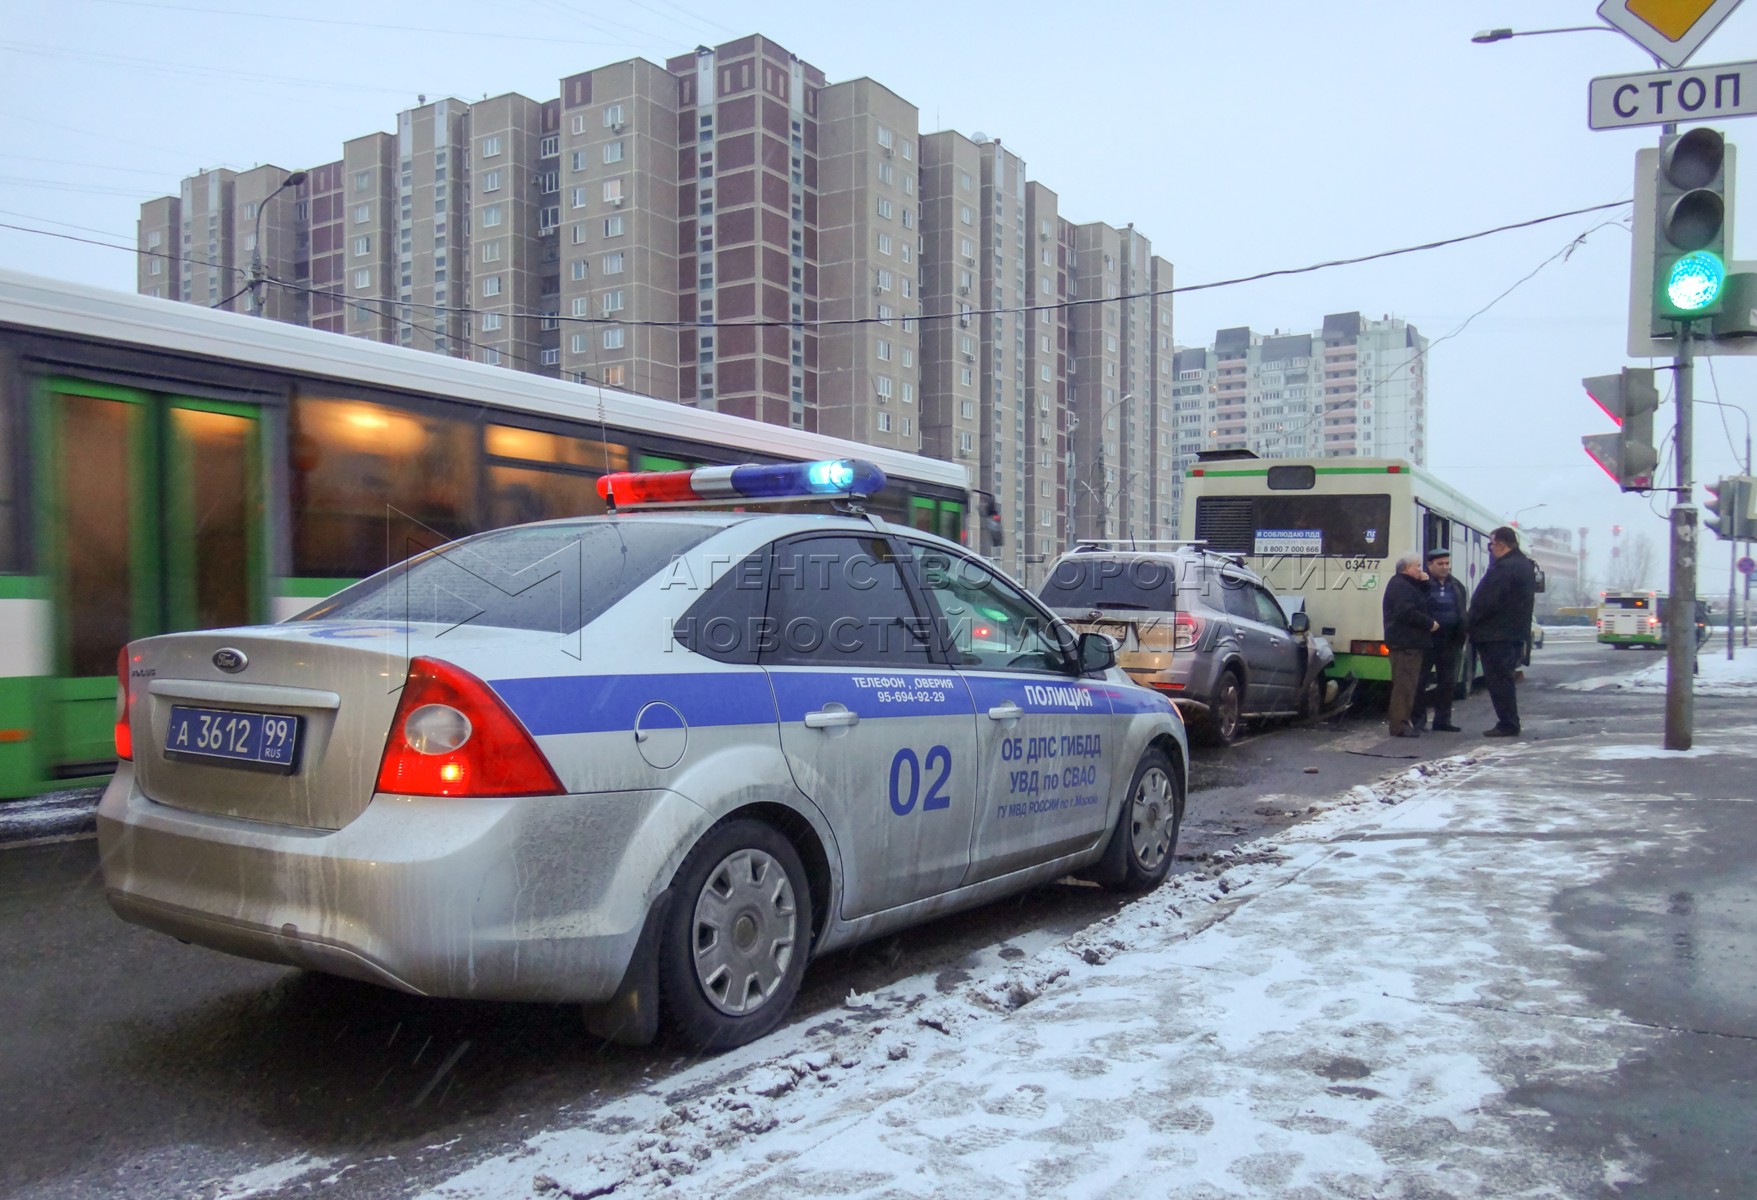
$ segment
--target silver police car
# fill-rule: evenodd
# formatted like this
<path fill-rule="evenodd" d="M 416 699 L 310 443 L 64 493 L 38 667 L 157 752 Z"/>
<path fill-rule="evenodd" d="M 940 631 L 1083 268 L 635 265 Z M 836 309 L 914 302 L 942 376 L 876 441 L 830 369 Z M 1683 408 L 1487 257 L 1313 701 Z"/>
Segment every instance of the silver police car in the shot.
<path fill-rule="evenodd" d="M 284 624 L 168 635 L 131 643 L 121 661 L 117 746 L 123 760 L 99 807 L 99 842 L 109 902 L 123 918 L 220 951 L 366 980 L 427 996 L 582 1002 L 593 1031 L 625 1042 L 649 1042 L 665 1024 L 685 1045 L 722 1049 L 759 1037 L 780 1023 L 814 955 L 1078 871 L 1116 889 L 1149 889 L 1168 875 L 1184 810 L 1187 755 L 1184 727 L 1167 699 L 1128 681 L 1106 637 L 1076 634 L 1011 581 L 953 543 L 865 516 L 705 512 L 696 508 L 527 524 L 469 537 L 367 579 Z M 776 499 L 802 467 L 745 468 L 744 487 Z M 702 477 L 686 494 L 718 498 L 733 467 L 668 474 Z M 641 497 L 640 476 L 608 476 L 600 487 Z M 843 486 L 862 464 L 842 462 L 827 477 Z"/>

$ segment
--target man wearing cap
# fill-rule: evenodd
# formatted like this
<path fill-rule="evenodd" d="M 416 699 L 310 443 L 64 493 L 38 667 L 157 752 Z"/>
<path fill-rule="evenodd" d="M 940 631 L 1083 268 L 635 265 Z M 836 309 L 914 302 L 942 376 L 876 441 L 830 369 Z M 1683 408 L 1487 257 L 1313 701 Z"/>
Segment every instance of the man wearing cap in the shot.
<path fill-rule="evenodd" d="M 1515 676 L 1525 642 L 1530 635 L 1536 592 L 1535 570 L 1531 560 L 1520 551 L 1517 531 L 1504 525 L 1492 531 L 1489 547 L 1493 561 L 1477 586 L 1467 614 L 1470 640 L 1476 647 L 1496 718 L 1496 726 L 1484 732 L 1487 737 L 1516 737 L 1520 732 Z"/>
<path fill-rule="evenodd" d="M 1466 638 L 1467 593 L 1463 583 L 1451 573 L 1449 548 L 1435 548 L 1428 551 L 1426 558 L 1428 581 L 1426 588 L 1428 612 L 1436 626 L 1424 659 L 1422 675 L 1424 690 L 1416 707 L 1414 722 L 1417 729 L 1425 728 L 1428 711 L 1432 711 L 1432 729 L 1437 732 L 1460 732 L 1459 727 L 1452 723 L 1451 713 L 1459 662 Z"/>

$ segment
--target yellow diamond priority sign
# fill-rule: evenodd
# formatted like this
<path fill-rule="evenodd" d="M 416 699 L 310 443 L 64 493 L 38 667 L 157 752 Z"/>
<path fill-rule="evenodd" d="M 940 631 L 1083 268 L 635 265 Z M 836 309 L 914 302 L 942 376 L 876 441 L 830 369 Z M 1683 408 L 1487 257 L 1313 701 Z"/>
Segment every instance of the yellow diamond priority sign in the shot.
<path fill-rule="evenodd" d="M 1598 9 L 1600 17 L 1639 44 L 1662 63 L 1673 68 L 1682 67 L 1722 21 L 1738 6 L 1740 0 L 1603 0 Z"/>

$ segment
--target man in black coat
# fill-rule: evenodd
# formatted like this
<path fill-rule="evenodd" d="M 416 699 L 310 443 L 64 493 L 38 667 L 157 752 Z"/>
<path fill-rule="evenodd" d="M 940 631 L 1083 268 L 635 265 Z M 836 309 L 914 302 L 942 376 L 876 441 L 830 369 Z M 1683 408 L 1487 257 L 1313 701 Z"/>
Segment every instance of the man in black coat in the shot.
<path fill-rule="evenodd" d="M 1428 610 L 1436 625 L 1423 666 L 1423 679 L 1426 690 L 1419 699 L 1415 716 L 1415 726 L 1419 730 L 1425 726 L 1428 710 L 1432 710 L 1433 730 L 1437 732 L 1460 732 L 1459 727 L 1452 723 L 1452 708 L 1460 658 L 1466 641 L 1468 598 L 1464 585 L 1451 571 L 1449 548 L 1438 548 L 1427 551 L 1426 564 L 1429 580 L 1426 587 Z"/>
<path fill-rule="evenodd" d="M 1389 652 L 1392 680 L 1388 717 L 1390 735 L 1396 737 L 1418 737 L 1411 720 L 1422 669 L 1423 659 L 1436 626 L 1429 612 L 1423 583 L 1426 579 L 1419 555 L 1410 552 L 1397 560 L 1395 573 L 1387 583 L 1382 602 L 1384 641 Z"/>
<path fill-rule="evenodd" d="M 1518 533 L 1505 525 L 1492 531 L 1489 549 L 1494 561 L 1478 584 L 1467 615 L 1470 641 L 1475 645 L 1496 717 L 1496 726 L 1484 733 L 1490 737 L 1511 737 L 1520 734 L 1515 677 L 1523 647 L 1530 635 L 1536 592 L 1536 576 L 1532 561 L 1519 550 Z"/>

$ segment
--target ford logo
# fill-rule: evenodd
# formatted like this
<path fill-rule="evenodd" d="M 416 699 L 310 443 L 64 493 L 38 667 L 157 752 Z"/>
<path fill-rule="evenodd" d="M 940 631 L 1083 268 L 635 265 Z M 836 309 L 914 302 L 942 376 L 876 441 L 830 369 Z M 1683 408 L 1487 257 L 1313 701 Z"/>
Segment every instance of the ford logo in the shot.
<path fill-rule="evenodd" d="M 234 648 L 227 647 L 217 650 L 212 657 L 213 664 L 219 669 L 228 673 L 237 673 L 247 668 L 249 660 L 244 652 Z"/>

